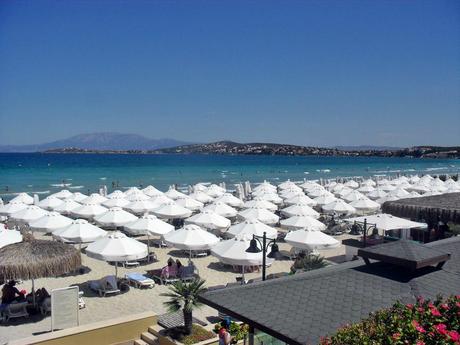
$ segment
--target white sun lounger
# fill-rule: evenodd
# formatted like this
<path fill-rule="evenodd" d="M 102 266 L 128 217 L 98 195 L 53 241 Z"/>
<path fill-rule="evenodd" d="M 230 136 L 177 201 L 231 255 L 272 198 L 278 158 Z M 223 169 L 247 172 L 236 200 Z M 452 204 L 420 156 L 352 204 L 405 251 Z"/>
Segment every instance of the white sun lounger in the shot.
<path fill-rule="evenodd" d="M 156 285 L 155 284 L 154 280 L 136 272 L 132 273 L 129 273 L 125 275 L 125 277 L 128 281 L 130 285 L 132 285 L 138 288 L 146 287 L 148 288 L 152 288 Z"/>
<path fill-rule="evenodd" d="M 98 293 L 101 297 L 103 296 L 112 295 L 120 293 L 120 290 L 118 289 L 116 277 L 113 275 L 109 276 L 107 276 L 99 280 L 89 281 L 89 285 L 90 289 Z"/>

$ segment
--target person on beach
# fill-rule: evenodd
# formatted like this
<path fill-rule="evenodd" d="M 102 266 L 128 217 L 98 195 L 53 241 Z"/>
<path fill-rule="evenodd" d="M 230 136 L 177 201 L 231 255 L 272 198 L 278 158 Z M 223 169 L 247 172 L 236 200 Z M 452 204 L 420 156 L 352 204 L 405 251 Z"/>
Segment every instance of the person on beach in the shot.
<path fill-rule="evenodd" d="M 177 259 L 176 262 L 177 271 L 177 275 L 178 277 L 182 277 L 183 272 L 184 268 L 184 267 L 179 259 Z"/>
<path fill-rule="evenodd" d="M 19 301 L 24 300 L 24 294 L 19 291 L 15 286 L 16 285 L 16 281 L 12 280 L 5 284 L 2 290 L 2 298 L 1 303 L 6 305 L 11 303 L 15 301 Z"/>
<path fill-rule="evenodd" d="M 175 277 L 177 276 L 177 265 L 173 259 L 171 258 L 169 258 L 166 266 L 162 268 L 161 275 L 162 278 L 166 278 Z"/>
<path fill-rule="evenodd" d="M 227 345 L 231 344 L 231 336 L 229 332 L 230 320 L 226 318 L 226 319 L 221 322 L 221 327 L 219 331 L 219 345 Z"/>

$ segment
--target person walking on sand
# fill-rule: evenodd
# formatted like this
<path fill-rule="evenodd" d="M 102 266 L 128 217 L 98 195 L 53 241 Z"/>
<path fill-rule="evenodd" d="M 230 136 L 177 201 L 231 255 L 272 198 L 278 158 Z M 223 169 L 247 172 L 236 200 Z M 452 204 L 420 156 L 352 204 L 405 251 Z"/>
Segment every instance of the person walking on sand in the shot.
<path fill-rule="evenodd" d="M 231 336 L 228 330 L 230 325 L 230 321 L 228 319 L 221 321 L 221 328 L 219 331 L 219 345 L 227 345 L 231 344 Z"/>

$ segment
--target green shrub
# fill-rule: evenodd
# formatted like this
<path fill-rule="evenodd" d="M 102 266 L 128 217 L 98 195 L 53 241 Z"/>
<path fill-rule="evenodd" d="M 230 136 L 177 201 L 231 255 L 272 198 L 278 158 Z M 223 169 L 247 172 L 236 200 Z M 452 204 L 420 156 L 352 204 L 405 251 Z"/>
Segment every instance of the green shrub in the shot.
<path fill-rule="evenodd" d="M 317 269 L 322 268 L 328 265 L 328 263 L 323 259 L 325 258 L 319 255 L 309 254 L 304 256 L 300 256 L 296 258 L 291 268 L 291 272 L 296 272 L 298 270 L 305 271 L 309 271 Z"/>
<path fill-rule="evenodd" d="M 460 345 L 460 295 L 443 299 L 439 297 L 434 301 L 418 299 L 416 304 L 403 304 L 398 302 L 391 307 L 372 314 L 366 319 L 359 323 L 346 326 L 338 330 L 336 334 L 321 339 L 320 345 L 343 345 L 354 344 L 383 345 L 388 344 L 440 345 L 451 344 Z"/>

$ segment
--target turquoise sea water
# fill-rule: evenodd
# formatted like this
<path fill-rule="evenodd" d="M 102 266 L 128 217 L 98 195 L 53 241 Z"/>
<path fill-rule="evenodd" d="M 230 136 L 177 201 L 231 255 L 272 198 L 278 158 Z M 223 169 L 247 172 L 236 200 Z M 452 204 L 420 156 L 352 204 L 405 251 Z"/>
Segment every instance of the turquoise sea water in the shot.
<path fill-rule="evenodd" d="M 441 160 L 427 159 L 360 157 L 332 157 L 248 156 L 194 155 L 121 155 L 89 154 L 44 154 L 34 153 L 12 154 L 0 153 L 0 196 L 7 200 L 22 191 L 41 194 L 41 198 L 62 188 L 63 181 L 71 185 L 65 188 L 84 193 L 97 191 L 100 186 L 107 185 L 109 192 L 112 188 L 112 181 L 119 184 L 119 190 L 126 187 L 152 184 L 163 191 L 171 184 L 185 185 L 200 182 L 226 182 L 228 186 L 243 181 L 260 182 L 266 179 L 275 182 L 289 179 L 294 180 L 325 178 L 334 178 L 338 176 L 362 176 L 425 173 L 440 174 L 460 172 L 460 160 Z"/>

